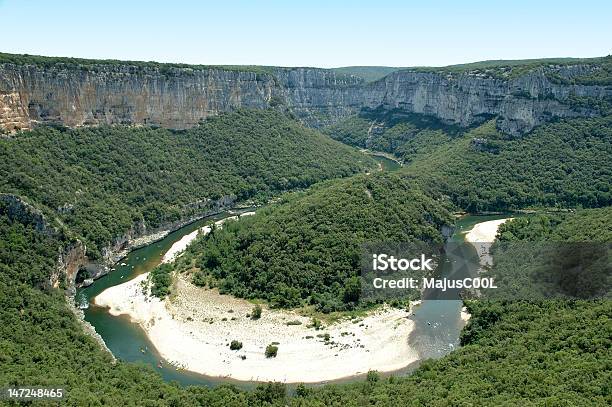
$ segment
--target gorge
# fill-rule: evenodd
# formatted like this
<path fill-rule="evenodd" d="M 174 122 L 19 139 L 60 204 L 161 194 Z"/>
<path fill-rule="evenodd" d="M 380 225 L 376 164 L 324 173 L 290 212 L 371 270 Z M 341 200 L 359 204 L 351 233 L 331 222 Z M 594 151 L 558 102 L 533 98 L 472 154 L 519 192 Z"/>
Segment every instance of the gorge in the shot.
<path fill-rule="evenodd" d="M 485 62 L 441 68 L 391 69 L 369 81 L 356 70 L 251 66 L 199 66 L 0 54 L 0 317 L 0 385 L 44 384 L 68 387 L 67 405 L 365 405 L 526 404 L 567 400 L 570 405 L 604 405 L 609 399 L 609 334 L 610 301 L 600 299 L 507 303 L 424 295 L 416 290 L 386 303 L 366 300 L 359 284 L 361 246 L 372 239 L 383 242 L 472 243 L 464 257 L 447 249 L 438 274 L 460 277 L 468 268 L 454 270 L 467 259 L 497 282 L 516 268 L 509 253 L 478 250 L 494 241 L 536 241 L 548 239 L 610 241 L 612 150 L 610 58 Z M 386 310 L 391 316 L 377 334 L 372 323 Z M 257 208 L 257 213 L 217 227 L 220 221 Z M 341 381 L 320 387 L 322 380 Z"/>

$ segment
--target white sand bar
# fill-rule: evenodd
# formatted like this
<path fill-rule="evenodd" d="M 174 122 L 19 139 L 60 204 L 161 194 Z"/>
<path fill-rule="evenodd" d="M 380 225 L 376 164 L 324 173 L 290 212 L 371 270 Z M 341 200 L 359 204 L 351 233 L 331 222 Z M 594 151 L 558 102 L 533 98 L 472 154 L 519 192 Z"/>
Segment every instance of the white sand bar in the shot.
<path fill-rule="evenodd" d="M 492 265 L 492 258 L 490 254 L 490 248 L 496 237 L 500 225 L 514 218 L 504 218 L 506 219 L 501 219 L 482 222 L 475 225 L 465 236 L 465 240 L 473 245 L 477 251 L 480 259 L 480 263 L 481 267 Z"/>
<path fill-rule="evenodd" d="M 322 382 L 377 370 L 382 372 L 398 370 L 417 360 L 419 355 L 408 346 L 408 336 L 414 327 L 414 322 L 408 318 L 410 313 L 404 310 L 385 308 L 376 311 L 357 322 L 342 321 L 318 330 L 306 327 L 312 321 L 291 311 L 264 309 L 260 320 L 252 320 L 246 316 L 254 309 L 252 303 L 213 291 L 196 287 L 182 277 L 177 280 L 172 299 L 161 300 L 144 295 L 141 282 L 147 278 L 146 273 L 124 284 L 109 288 L 95 298 L 96 305 L 107 307 L 112 315 L 126 314 L 143 328 L 164 359 L 185 369 L 207 375 L 253 381 L 307 382 Z M 277 358 L 265 358 L 265 347 L 273 342 L 279 342 Z M 242 342 L 243 348 L 237 351 L 230 350 L 229 344 L 233 339 Z M 300 321 L 302 325 L 286 325 L 291 321 Z M 322 336 L 329 333 L 330 340 L 326 344 Z"/>
<path fill-rule="evenodd" d="M 168 263 L 173 261 L 181 255 L 186 249 L 197 237 L 200 234 L 206 235 L 212 230 L 210 226 L 205 226 L 197 230 L 184 236 L 179 240 L 173 244 L 169 250 L 163 255 L 162 263 Z M 255 215 L 255 212 L 246 212 L 237 216 L 233 216 L 225 218 L 214 223 L 217 226 L 221 226 L 225 222 L 229 220 L 236 220 L 240 217 Z"/>

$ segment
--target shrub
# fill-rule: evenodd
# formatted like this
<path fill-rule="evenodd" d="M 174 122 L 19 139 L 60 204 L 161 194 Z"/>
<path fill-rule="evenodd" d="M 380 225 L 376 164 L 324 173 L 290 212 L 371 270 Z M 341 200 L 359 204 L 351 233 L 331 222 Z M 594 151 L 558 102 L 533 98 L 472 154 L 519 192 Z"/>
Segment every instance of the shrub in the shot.
<path fill-rule="evenodd" d="M 265 356 L 268 358 L 276 357 L 277 355 L 278 350 L 278 346 L 270 344 L 270 345 L 267 346 L 265 352 Z"/>
<path fill-rule="evenodd" d="M 312 321 L 311 327 L 316 328 L 314 329 L 319 330 L 321 328 L 322 324 L 320 320 L 316 318 L 313 318 Z"/>
<path fill-rule="evenodd" d="M 256 320 L 260 318 L 261 318 L 262 310 L 261 306 L 258 303 L 253 309 L 251 316 L 252 319 Z"/>
<path fill-rule="evenodd" d="M 242 342 L 236 340 L 232 340 L 230 344 L 230 349 L 233 350 L 240 350 L 243 346 Z"/>
<path fill-rule="evenodd" d="M 150 273 L 149 277 L 151 282 L 151 294 L 162 299 L 170 293 L 170 289 L 172 282 L 171 271 L 172 273 L 172 266 L 169 264 L 161 264 L 153 269 Z"/>

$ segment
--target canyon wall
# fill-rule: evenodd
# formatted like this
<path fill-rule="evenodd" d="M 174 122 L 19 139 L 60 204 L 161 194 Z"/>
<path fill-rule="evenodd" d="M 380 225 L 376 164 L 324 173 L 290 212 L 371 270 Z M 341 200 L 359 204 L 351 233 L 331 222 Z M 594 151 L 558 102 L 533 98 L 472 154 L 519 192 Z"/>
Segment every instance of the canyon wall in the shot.
<path fill-rule="evenodd" d="M 365 108 L 397 109 L 434 116 L 446 122 L 468 126 L 496 116 L 501 130 L 511 134 L 523 134 L 539 124 L 554 118 L 595 116 L 598 111 L 573 103 L 577 97 L 599 99 L 612 98 L 612 87 L 601 85 L 565 85 L 560 82 L 571 82 L 574 77 L 587 75 L 601 68 L 594 64 L 537 68 L 517 78 L 501 79 L 473 72 L 458 73 L 397 71 L 376 82 L 366 83 L 360 78 L 318 68 L 267 68 L 263 70 L 194 67 L 134 66 L 128 64 L 92 64 L 87 65 L 53 64 L 44 67 L 37 64 L 0 64 L 0 128 L 7 132 L 31 128 L 39 124 L 59 124 L 71 127 L 104 124 L 150 125 L 180 129 L 192 127 L 206 117 L 239 108 L 286 108 L 308 126 L 319 127 L 336 122 Z M 564 81 L 551 81 L 548 74 L 552 71 Z"/>
<path fill-rule="evenodd" d="M 363 96 L 364 103 L 371 108 L 397 109 L 434 116 L 446 122 L 467 126 L 479 123 L 492 117 L 498 117 L 498 127 L 504 132 L 515 135 L 520 135 L 553 118 L 588 117 L 598 115 L 598 110 L 591 108 L 580 107 L 575 102 L 579 98 L 608 99 L 612 97 L 612 87 L 599 85 L 568 85 L 552 82 L 548 77 L 551 68 L 542 67 L 513 79 L 499 79 L 480 74 L 449 74 L 403 71 L 392 73 L 378 82 L 367 86 Z M 576 65 L 554 68 L 554 73 L 570 83 L 575 77 L 587 75 L 598 67 Z"/>

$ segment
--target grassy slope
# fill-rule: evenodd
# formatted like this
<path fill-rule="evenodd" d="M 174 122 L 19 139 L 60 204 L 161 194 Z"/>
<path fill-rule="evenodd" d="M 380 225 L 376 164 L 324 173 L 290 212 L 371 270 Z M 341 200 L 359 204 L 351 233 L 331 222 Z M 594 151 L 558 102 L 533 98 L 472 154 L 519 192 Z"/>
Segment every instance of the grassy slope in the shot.
<path fill-rule="evenodd" d="M 210 119 L 200 126 L 186 131 L 174 132 L 164 129 L 113 127 L 86 128 L 64 131 L 42 128 L 20 134 L 14 138 L 0 140 L 0 192 L 18 193 L 44 209 L 52 217 L 56 217 L 72 232 L 85 241 L 93 254 L 112 239 L 124 233 L 135 222 L 144 220 L 149 227 L 177 220 L 198 211 L 188 205 L 203 199 L 216 199 L 225 195 L 236 195 L 239 200 L 262 199 L 286 190 L 306 187 L 323 179 L 347 176 L 373 166 L 373 160 L 314 131 L 305 128 L 281 114 L 273 111 L 241 111 Z"/>

